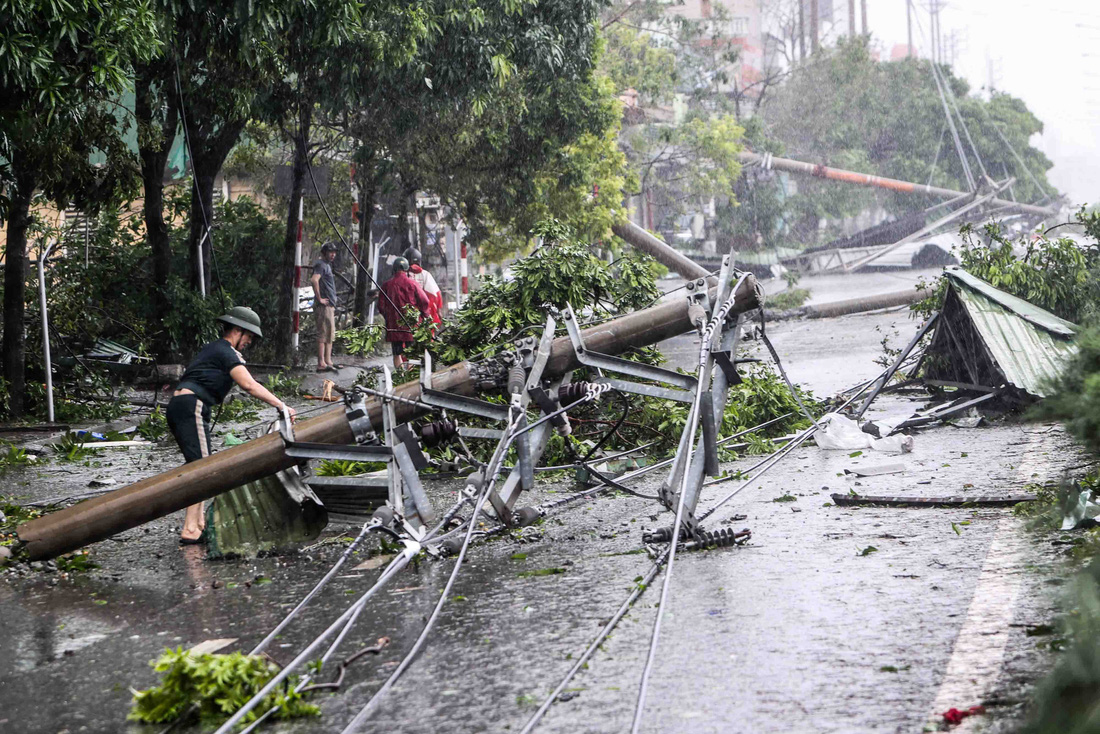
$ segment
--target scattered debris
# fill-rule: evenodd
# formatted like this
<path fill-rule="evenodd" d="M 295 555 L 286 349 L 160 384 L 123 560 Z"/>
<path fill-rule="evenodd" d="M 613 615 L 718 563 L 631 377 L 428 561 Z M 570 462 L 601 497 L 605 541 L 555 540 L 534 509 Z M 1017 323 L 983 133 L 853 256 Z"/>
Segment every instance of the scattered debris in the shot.
<path fill-rule="evenodd" d="M 1092 491 L 1087 489 L 1079 492 L 1075 500 L 1066 505 L 1061 527 L 1063 531 L 1089 528 L 1100 524 L 1096 519 L 1100 514 L 1100 507 L 1095 498 Z"/>
<path fill-rule="evenodd" d="M 906 465 L 899 463 L 889 464 L 865 467 L 860 467 L 844 470 L 845 474 L 852 475 L 858 477 L 868 477 L 899 473 L 906 471 Z"/>
<path fill-rule="evenodd" d="M 247 484 L 217 496 L 207 509 L 206 536 L 208 558 L 235 556 L 253 557 L 259 553 L 295 548 L 302 542 L 317 539 L 327 523 L 327 514 L 323 505 L 309 487 L 302 482 L 297 466 L 292 468 Z"/>
<path fill-rule="evenodd" d="M 984 706 L 973 706 L 968 709 L 959 710 L 961 709 L 952 708 L 942 714 L 943 722 L 952 726 L 959 724 L 965 719 L 972 716 L 980 715 L 984 715 L 985 711 Z"/>
<path fill-rule="evenodd" d="M 828 450 L 850 450 L 867 448 L 888 452 L 907 453 L 913 451 L 913 437 L 903 435 L 895 435 L 882 439 L 876 439 L 861 429 L 858 423 L 837 413 L 829 413 L 818 420 L 824 429 L 817 432 L 814 437 L 819 447 Z"/>
<path fill-rule="evenodd" d="M 239 638 L 219 638 L 204 641 L 188 649 L 187 653 L 191 655 L 198 655 L 215 653 L 228 647 L 238 641 Z"/>

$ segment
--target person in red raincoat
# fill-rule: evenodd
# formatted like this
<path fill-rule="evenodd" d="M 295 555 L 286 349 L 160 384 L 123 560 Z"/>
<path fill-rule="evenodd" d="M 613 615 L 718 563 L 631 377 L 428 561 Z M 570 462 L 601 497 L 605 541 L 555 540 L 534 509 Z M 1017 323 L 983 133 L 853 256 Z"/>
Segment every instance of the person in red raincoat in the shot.
<path fill-rule="evenodd" d="M 422 267 L 422 260 L 420 251 L 414 247 L 410 247 L 402 255 L 410 262 L 409 276 L 423 288 L 431 303 L 430 315 L 435 324 L 442 324 L 441 314 L 443 310 L 443 302 L 442 293 L 436 281 L 430 272 Z"/>
<path fill-rule="evenodd" d="M 391 343 L 395 369 L 402 369 L 406 361 L 405 352 L 407 347 L 413 340 L 411 319 L 405 315 L 406 306 L 412 306 L 419 314 L 420 319 L 431 319 L 431 301 L 420 285 L 408 276 L 409 264 L 405 258 L 400 257 L 393 260 L 393 276 L 381 286 L 382 293 L 379 299 L 379 307 L 386 324 L 386 341 Z"/>

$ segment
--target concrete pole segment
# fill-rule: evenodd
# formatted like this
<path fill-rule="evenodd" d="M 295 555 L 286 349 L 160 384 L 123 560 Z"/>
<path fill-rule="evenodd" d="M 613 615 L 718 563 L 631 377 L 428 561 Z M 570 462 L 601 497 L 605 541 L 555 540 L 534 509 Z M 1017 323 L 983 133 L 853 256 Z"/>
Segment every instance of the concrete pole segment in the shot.
<path fill-rule="evenodd" d="M 636 249 L 646 253 L 665 266 L 687 279 L 707 278 L 709 274 L 707 270 L 647 231 L 629 221 L 614 224 L 611 229 L 614 233 Z"/>
<path fill-rule="evenodd" d="M 971 196 L 971 193 L 920 184 L 828 167 L 822 165 L 748 152 L 742 152 L 737 155 L 741 163 L 747 165 L 760 165 L 766 168 L 809 175 L 820 178 L 914 194 L 924 194 L 945 199 Z M 989 205 L 1014 209 L 1027 213 L 1050 217 L 1057 213 L 1051 208 L 1026 204 L 995 198 L 989 201 Z"/>

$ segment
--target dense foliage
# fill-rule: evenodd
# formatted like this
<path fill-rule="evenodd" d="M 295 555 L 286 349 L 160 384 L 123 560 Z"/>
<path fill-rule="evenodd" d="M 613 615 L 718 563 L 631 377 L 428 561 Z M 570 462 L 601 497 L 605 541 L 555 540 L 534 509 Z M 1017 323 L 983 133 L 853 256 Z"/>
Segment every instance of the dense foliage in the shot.
<path fill-rule="evenodd" d="M 245 704 L 278 672 L 279 667 L 265 656 L 238 653 L 224 654 L 193 654 L 181 648 L 167 650 L 152 665 L 155 671 L 163 674 L 160 685 L 143 691 L 135 691 L 129 719 L 149 723 L 173 722 L 188 712 L 192 704 L 196 704 L 198 720 L 207 725 L 221 723 Z M 292 676 L 287 685 L 268 695 L 243 721 L 250 722 L 273 706 L 276 710 L 274 716 L 279 719 L 320 715 L 319 707 L 304 702 L 301 694 L 293 690 L 298 676 Z"/>
<path fill-rule="evenodd" d="M 1061 647 L 1067 647 L 1058 659 L 1052 672 L 1039 683 L 1033 695 L 1027 724 L 1020 730 L 1026 734 L 1084 734 L 1095 731 L 1095 723 L 1100 714 L 1100 706 L 1097 696 L 1100 691 L 1100 560 L 1094 560 L 1076 578 L 1069 600 L 1071 608 L 1062 620 L 1059 638 L 1055 638 Z"/>
<path fill-rule="evenodd" d="M 493 346 L 517 336 L 526 329 L 544 324 L 548 312 L 557 318 L 565 306 L 570 303 L 583 321 L 586 313 L 592 318 L 618 314 L 653 303 L 661 295 L 654 282 L 661 268 L 648 256 L 632 252 L 609 264 L 595 255 L 568 226 L 552 220 L 540 224 L 535 231 L 543 238 L 544 244 L 530 255 L 513 263 L 506 277 L 486 277 L 459 310 L 447 320 L 435 338 L 425 329 L 420 329 L 418 350 L 428 346 L 443 363 L 451 364 L 481 353 L 492 352 Z"/>

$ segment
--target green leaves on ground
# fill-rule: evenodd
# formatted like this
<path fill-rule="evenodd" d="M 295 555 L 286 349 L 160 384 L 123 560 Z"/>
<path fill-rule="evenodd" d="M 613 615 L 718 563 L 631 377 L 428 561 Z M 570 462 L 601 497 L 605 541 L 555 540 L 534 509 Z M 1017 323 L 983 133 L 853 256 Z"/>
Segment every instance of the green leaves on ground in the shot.
<path fill-rule="evenodd" d="M 280 668 L 265 657 L 240 653 L 191 655 L 181 647 L 174 650 L 169 648 L 152 665 L 162 676 L 160 685 L 141 691 L 135 691 L 128 719 L 148 723 L 164 723 L 174 721 L 188 711 L 192 703 L 196 704 L 199 720 L 205 725 L 220 723 L 234 713 L 264 687 Z M 249 722 L 270 708 L 276 707 L 275 718 L 280 719 L 320 715 L 319 707 L 305 702 L 300 694 L 293 691 L 297 676 L 291 676 L 286 686 L 267 696 L 243 721 Z"/>
<path fill-rule="evenodd" d="M 370 355 L 382 341 L 385 335 L 385 328 L 381 323 L 337 331 L 335 335 L 345 353 L 352 355 Z"/>
<path fill-rule="evenodd" d="M 315 465 L 313 473 L 318 476 L 357 476 L 369 472 L 381 470 L 386 468 L 386 464 L 382 462 L 366 462 L 332 459 L 334 460 L 324 460 Z"/>
<path fill-rule="evenodd" d="M 141 421 L 137 426 L 135 430 L 138 435 L 147 440 L 156 442 L 159 441 L 167 435 L 168 431 L 165 414 L 158 405 L 150 415 Z"/>

